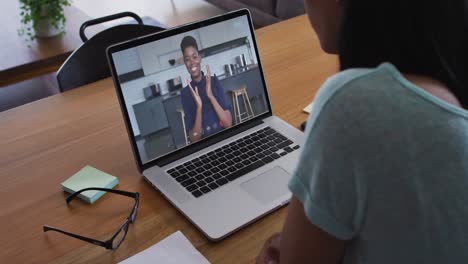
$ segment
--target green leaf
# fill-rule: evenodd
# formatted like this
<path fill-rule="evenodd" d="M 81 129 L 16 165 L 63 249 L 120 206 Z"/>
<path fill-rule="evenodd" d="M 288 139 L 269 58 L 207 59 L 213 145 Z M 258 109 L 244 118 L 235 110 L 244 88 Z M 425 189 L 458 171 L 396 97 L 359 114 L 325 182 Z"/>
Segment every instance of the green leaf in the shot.
<path fill-rule="evenodd" d="M 36 37 L 32 32 L 32 28 L 36 27 L 41 19 L 48 19 L 52 25 L 58 29 L 63 29 L 66 21 L 63 8 L 72 4 L 72 0 L 19 0 L 20 6 L 20 12 L 22 28 L 18 30 L 18 34 L 23 35 L 26 31 L 28 36 L 28 41 L 33 41 Z"/>

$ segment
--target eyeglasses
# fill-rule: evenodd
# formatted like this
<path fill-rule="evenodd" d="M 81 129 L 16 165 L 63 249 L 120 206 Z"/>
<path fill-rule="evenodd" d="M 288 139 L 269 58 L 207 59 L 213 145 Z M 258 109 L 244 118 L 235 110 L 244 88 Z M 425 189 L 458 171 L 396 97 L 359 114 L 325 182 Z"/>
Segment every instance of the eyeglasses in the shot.
<path fill-rule="evenodd" d="M 43 226 L 43 232 L 52 231 L 56 231 L 69 236 L 103 247 L 107 249 L 113 250 L 117 249 L 125 238 L 128 230 L 129 224 L 135 222 L 138 209 L 139 205 L 139 192 L 129 192 L 118 190 L 103 188 L 85 188 L 74 193 L 67 197 L 66 201 L 68 205 L 78 194 L 79 194 L 85 191 L 95 190 L 100 191 L 105 191 L 111 193 L 123 195 L 129 197 L 135 198 L 135 204 L 130 214 L 127 218 L 125 222 L 115 233 L 110 239 L 106 241 L 102 241 L 86 237 L 72 233 L 53 227 L 46 225 Z"/>

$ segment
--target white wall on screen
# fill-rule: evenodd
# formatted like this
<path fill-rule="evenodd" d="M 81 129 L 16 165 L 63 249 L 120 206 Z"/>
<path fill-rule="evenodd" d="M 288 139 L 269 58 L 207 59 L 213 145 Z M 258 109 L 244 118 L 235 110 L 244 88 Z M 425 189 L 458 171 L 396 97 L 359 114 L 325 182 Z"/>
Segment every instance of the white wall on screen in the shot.
<path fill-rule="evenodd" d="M 247 18 L 241 17 L 191 31 L 169 38 L 150 43 L 137 47 L 143 69 L 145 75 L 149 75 L 171 67 L 169 60 L 173 59 L 177 61 L 183 56 L 180 49 L 180 44 L 184 36 L 190 36 L 194 37 L 200 50 L 227 42 L 233 40 L 244 37 L 248 37 L 250 43 L 252 43 L 252 36 L 251 38 Z M 245 55 L 254 54 L 254 49 L 251 45 L 251 51 Z M 257 64 L 256 58 L 253 58 L 253 63 Z M 252 63 L 249 60 L 248 64 Z"/>
<path fill-rule="evenodd" d="M 198 29 L 199 34 L 202 47 L 205 48 L 217 45 L 232 40 L 247 36 L 249 36 L 249 40 L 251 44 L 252 39 L 250 37 L 250 30 L 247 19 L 243 17 L 233 19 L 206 27 Z"/>
<path fill-rule="evenodd" d="M 179 65 L 166 70 L 121 84 L 123 95 L 126 101 L 126 106 L 130 117 L 130 121 L 133 128 L 135 136 L 140 134 L 133 109 L 133 105 L 140 103 L 146 100 L 143 93 L 143 88 L 148 87 L 150 83 L 160 84 L 162 94 L 166 94 L 168 91 L 168 87 L 167 80 L 180 76 L 185 87 L 186 85 L 186 80 L 190 79 L 190 76 L 186 69 L 185 65 Z M 202 59 L 202 63 L 203 71 L 207 72 L 205 66 L 209 63 L 212 75 L 222 75 L 224 72 L 224 64 L 236 64 L 235 57 L 239 55 L 247 52 L 247 46 L 241 46 L 212 56 L 210 56 Z"/>
<path fill-rule="evenodd" d="M 138 47 L 114 54 L 114 58 L 118 74 L 126 73 L 137 70 L 143 69 L 145 76 L 125 83 L 121 84 L 123 94 L 126 100 L 126 105 L 135 137 L 140 134 L 133 109 L 133 105 L 140 103 L 145 101 L 143 89 L 153 83 L 160 85 L 162 94 L 166 94 L 168 90 L 167 80 L 180 76 L 182 80 L 183 86 L 186 86 L 186 80 L 191 78 L 183 64 L 170 65 L 168 60 L 181 58 L 180 43 L 184 36 L 190 35 L 195 38 L 200 49 L 204 49 L 216 45 L 232 40 L 247 36 L 250 42 L 253 44 L 247 19 L 244 16 L 220 23 L 215 24 L 208 27 L 190 31 L 170 38 L 146 44 Z M 244 54 L 247 56 L 247 64 L 258 63 L 253 45 L 248 46 L 244 45 L 239 47 L 211 56 L 202 59 L 202 63 L 203 71 L 205 71 L 206 63 L 210 65 L 212 74 L 220 75 L 224 73 L 224 64 L 237 64 L 235 57 Z"/>
<path fill-rule="evenodd" d="M 115 63 L 117 74 L 119 75 L 123 74 L 142 69 L 142 65 L 140 61 L 140 57 L 138 53 L 136 48 L 131 48 L 133 49 L 129 49 L 118 52 L 113 54 L 113 58 Z"/>
<path fill-rule="evenodd" d="M 156 72 L 172 67 L 169 63 L 170 59 L 177 59 L 182 57 L 180 50 L 180 43 L 183 37 L 190 35 L 195 38 L 200 49 L 202 49 L 223 43 L 228 41 L 247 36 L 250 43 L 253 43 L 248 24 L 247 19 L 242 17 L 212 25 L 208 27 L 190 31 L 170 38 L 146 44 L 139 47 L 118 52 L 113 55 L 118 75 L 142 69 L 145 75 L 150 75 Z M 255 54 L 253 46 L 251 44 L 251 51 L 245 54 Z M 257 64 L 257 59 L 253 56 L 253 62 L 248 62 L 248 64 L 253 63 Z"/>
<path fill-rule="evenodd" d="M 172 66 L 168 63 L 168 59 L 163 60 L 162 61 L 160 57 L 169 53 L 175 55 L 174 59 L 181 57 L 180 47 L 180 43 L 183 38 L 188 35 L 193 36 L 196 40 L 198 45 L 200 42 L 198 35 L 198 31 L 194 30 L 179 35 L 149 43 L 137 47 L 138 52 L 141 62 L 143 69 L 145 75 L 150 75 L 165 69 Z"/>

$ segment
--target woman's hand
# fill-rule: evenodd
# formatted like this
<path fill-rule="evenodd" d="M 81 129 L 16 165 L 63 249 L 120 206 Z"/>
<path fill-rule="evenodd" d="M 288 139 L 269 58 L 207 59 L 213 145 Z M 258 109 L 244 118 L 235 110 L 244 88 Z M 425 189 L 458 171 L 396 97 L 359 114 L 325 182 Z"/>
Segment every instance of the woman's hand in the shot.
<path fill-rule="evenodd" d="M 275 233 L 277 234 L 272 235 L 265 243 L 261 251 L 259 256 L 257 257 L 256 264 L 278 264 L 280 260 L 280 250 L 281 234 L 279 233 Z"/>
<path fill-rule="evenodd" d="M 196 86 L 194 90 L 193 87 L 191 85 L 189 80 L 187 80 L 187 83 L 190 91 L 193 97 L 196 104 L 197 109 L 201 109 L 202 107 L 202 101 L 200 96 L 198 92 L 198 88 Z"/>
<path fill-rule="evenodd" d="M 209 65 L 207 63 L 206 68 L 207 74 L 205 75 L 206 81 L 206 90 L 207 96 L 210 100 L 211 99 L 214 97 L 212 92 L 211 81 L 211 73 Z"/>

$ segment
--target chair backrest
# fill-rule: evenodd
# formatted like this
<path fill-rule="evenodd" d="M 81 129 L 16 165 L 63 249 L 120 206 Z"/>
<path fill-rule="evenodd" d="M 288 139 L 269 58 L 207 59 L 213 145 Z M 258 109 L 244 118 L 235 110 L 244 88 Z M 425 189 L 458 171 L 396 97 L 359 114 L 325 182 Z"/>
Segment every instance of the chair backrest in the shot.
<path fill-rule="evenodd" d="M 57 80 L 61 92 L 65 91 L 109 77 L 111 75 L 106 56 L 106 50 L 110 45 L 153 33 L 164 30 L 164 28 L 146 25 L 142 24 L 141 19 L 136 19 L 139 24 L 128 24 L 115 26 L 102 31 L 98 33 L 89 40 L 84 35 L 84 29 L 88 26 L 104 22 L 125 16 L 129 16 L 129 12 L 122 13 L 89 21 L 85 22 L 80 30 L 80 35 L 84 42 L 80 47 L 73 52 L 61 66 L 57 73 Z M 137 15 L 130 13 L 132 17 Z"/>

